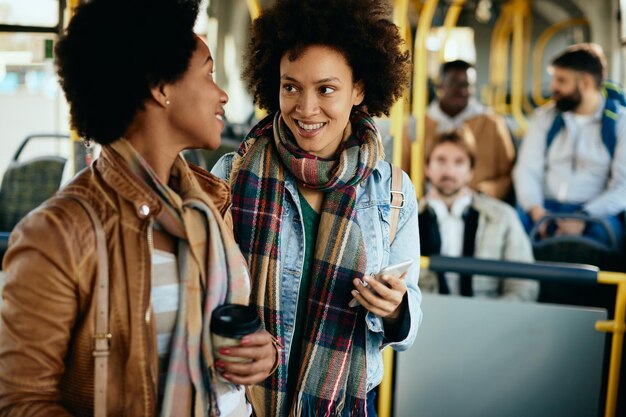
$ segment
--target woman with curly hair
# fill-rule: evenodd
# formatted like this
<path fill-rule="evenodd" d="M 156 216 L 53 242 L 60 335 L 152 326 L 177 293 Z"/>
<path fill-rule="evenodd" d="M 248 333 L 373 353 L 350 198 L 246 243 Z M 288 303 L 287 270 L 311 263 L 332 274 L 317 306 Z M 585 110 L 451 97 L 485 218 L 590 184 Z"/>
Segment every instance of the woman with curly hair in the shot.
<path fill-rule="evenodd" d="M 400 210 L 397 232 L 393 241 L 391 194 L 392 166 L 383 161 L 381 138 L 370 115 L 388 114 L 392 103 L 399 98 L 408 81 L 409 59 L 396 26 L 388 21 L 389 7 L 377 0 L 279 0 L 254 21 L 243 74 L 257 103 L 271 114 L 253 128 L 237 153 L 224 156 L 212 171 L 232 182 L 234 234 L 249 265 L 252 281 L 252 304 L 256 305 L 266 327 L 284 346 L 277 371 L 261 384 L 250 387 L 249 399 L 257 416 L 375 416 L 373 389 L 380 383 L 383 375 L 381 349 L 388 344 L 401 351 L 411 346 L 421 320 L 420 293 L 417 286 L 419 250 L 416 195 L 408 177 L 402 172 L 404 201 Z M 380 282 L 370 277 L 385 266 L 413 259 L 414 266 L 402 276 L 383 275 Z"/>
<path fill-rule="evenodd" d="M 209 329 L 212 310 L 222 303 L 248 304 L 250 286 L 245 261 L 233 237 L 229 215 L 230 193 L 226 182 L 186 162 L 178 155 L 183 149 L 219 147 L 227 94 L 213 82 L 213 61 L 207 45 L 192 32 L 198 9 L 198 0 L 93 0 L 79 7 L 56 48 L 58 73 L 70 106 L 72 123 L 81 136 L 103 145 L 100 157 L 53 197 L 22 221 L 13 232 L 4 265 L 6 275 L 0 329 L 0 415 L 9 416 L 248 416 L 252 411 L 239 384 L 254 384 L 267 378 L 278 356 L 269 332 L 259 331 L 242 338 L 240 346 L 230 348 L 230 354 L 250 360 L 244 366 L 213 359 Z M 109 270 L 108 309 L 100 309 L 98 274 L 97 234 L 87 212 L 103 223 Z M 97 310 L 109 315 L 109 333 L 95 334 Z M 108 366 L 94 370 L 94 356 L 102 356 L 108 347 Z M 93 393 L 100 380 L 104 389 Z"/>

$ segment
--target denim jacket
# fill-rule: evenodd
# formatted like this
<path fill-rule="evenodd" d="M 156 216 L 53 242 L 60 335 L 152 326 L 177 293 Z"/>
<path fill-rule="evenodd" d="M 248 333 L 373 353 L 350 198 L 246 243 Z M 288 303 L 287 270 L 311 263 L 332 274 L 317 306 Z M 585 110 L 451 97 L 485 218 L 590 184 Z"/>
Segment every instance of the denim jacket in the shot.
<path fill-rule="evenodd" d="M 405 197 L 404 205 L 400 212 L 396 237 L 390 248 L 390 199 L 391 165 L 381 160 L 366 181 L 358 186 L 356 203 L 357 217 L 364 240 L 367 262 L 366 275 L 378 273 L 383 267 L 411 259 L 414 261 L 406 277 L 408 300 L 408 308 L 397 333 L 399 340 L 391 340 L 385 337 L 385 331 L 382 318 L 368 312 L 366 318 L 368 330 L 366 352 L 367 380 L 367 392 L 381 383 L 383 373 L 381 349 L 388 345 L 399 351 L 406 350 L 412 345 L 422 319 L 421 302 L 421 294 L 418 286 L 420 247 L 418 228 L 417 202 L 413 186 L 407 174 L 403 173 L 402 191 Z M 287 358 L 291 348 L 305 247 L 304 228 L 296 181 L 294 177 L 286 173 L 286 190 L 283 203 L 283 223 L 281 229 L 281 240 L 290 250 L 281 250 L 282 306 L 286 329 L 284 340 Z M 229 179 L 234 154 L 230 153 L 223 156 L 212 169 L 212 174 L 225 179 Z"/>

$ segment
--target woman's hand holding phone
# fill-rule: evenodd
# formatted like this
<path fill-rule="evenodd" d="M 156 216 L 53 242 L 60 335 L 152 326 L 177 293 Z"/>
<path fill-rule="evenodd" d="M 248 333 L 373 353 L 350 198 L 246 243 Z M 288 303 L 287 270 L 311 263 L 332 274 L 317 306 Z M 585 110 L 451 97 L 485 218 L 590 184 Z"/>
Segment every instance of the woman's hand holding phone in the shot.
<path fill-rule="evenodd" d="M 407 289 L 404 279 L 410 266 L 414 262 L 410 261 L 406 261 L 389 267 L 384 268 L 375 276 L 368 276 L 364 277 L 365 283 L 358 279 L 353 280 L 356 289 L 352 291 L 354 298 L 349 305 L 351 307 L 357 306 L 357 302 L 369 311 L 387 320 L 392 322 L 398 319 L 400 315 L 401 305 L 404 295 Z"/>

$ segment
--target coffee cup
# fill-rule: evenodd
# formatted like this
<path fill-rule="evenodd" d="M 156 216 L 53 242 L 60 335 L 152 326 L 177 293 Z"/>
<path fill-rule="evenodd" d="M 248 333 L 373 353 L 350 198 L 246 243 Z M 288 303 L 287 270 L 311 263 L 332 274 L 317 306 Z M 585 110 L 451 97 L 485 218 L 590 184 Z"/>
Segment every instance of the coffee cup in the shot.
<path fill-rule="evenodd" d="M 244 358 L 225 355 L 220 354 L 220 349 L 226 347 L 239 346 L 241 338 L 247 335 L 261 330 L 262 324 L 260 319 L 254 307 L 238 304 L 225 304 L 218 307 L 213 311 L 211 321 L 211 337 L 214 355 L 216 359 L 233 362 L 250 362 L 250 358 Z"/>

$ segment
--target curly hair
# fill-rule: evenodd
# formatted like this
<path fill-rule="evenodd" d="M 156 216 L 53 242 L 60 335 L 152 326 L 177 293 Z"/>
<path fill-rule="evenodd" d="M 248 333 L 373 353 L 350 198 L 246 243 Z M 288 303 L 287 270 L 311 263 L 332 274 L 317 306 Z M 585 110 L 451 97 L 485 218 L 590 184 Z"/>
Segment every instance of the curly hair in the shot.
<path fill-rule="evenodd" d="M 66 31 L 55 47 L 57 72 L 70 107 L 71 123 L 81 137 L 104 145 L 113 142 L 123 135 L 150 96 L 150 88 L 163 83 L 172 83 L 180 79 L 188 67 L 196 42 L 193 27 L 199 10 L 199 0 L 93 0 L 78 7 Z"/>
<path fill-rule="evenodd" d="M 408 83 L 410 75 L 410 57 L 408 51 L 402 51 L 403 40 L 396 25 L 389 21 L 390 7 L 385 1 L 377 0 L 277 0 L 274 6 L 264 11 L 253 23 L 250 40 L 244 57 L 245 63 L 243 76 L 255 101 L 261 108 L 273 113 L 279 109 L 280 62 L 285 53 L 289 53 L 289 59 L 294 60 L 310 45 L 326 45 L 343 54 L 352 70 L 354 82 L 363 81 L 365 97 L 361 106 L 374 116 L 388 115 L 392 105 L 402 94 Z"/>

